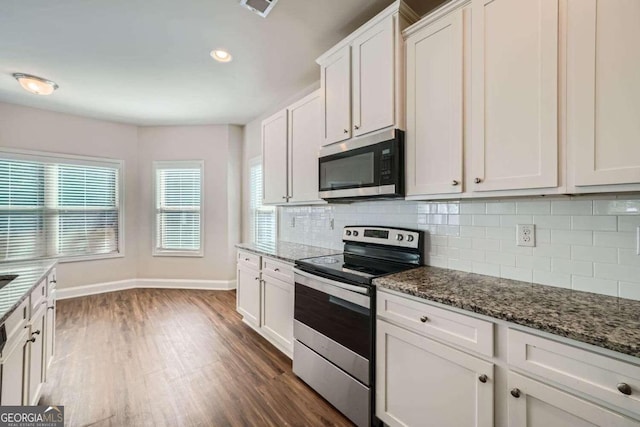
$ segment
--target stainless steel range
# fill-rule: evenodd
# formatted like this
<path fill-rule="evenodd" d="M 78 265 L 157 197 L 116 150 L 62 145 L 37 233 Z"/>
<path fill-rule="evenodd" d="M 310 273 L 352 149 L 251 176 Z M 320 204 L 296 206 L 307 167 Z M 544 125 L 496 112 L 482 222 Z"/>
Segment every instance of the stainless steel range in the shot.
<path fill-rule="evenodd" d="M 380 424 L 374 415 L 375 385 L 375 290 L 371 280 L 381 276 L 395 273 L 420 266 L 423 260 L 423 237 L 421 231 L 371 226 L 346 226 L 343 231 L 344 254 L 296 260 L 295 277 L 294 345 L 293 372 L 358 426 L 369 426 Z"/>

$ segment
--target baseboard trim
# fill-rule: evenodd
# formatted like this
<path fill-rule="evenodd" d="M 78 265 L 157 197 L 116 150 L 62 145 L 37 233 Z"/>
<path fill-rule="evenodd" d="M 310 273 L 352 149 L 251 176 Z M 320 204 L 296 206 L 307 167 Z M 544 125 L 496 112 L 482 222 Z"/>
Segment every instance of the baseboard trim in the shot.
<path fill-rule="evenodd" d="M 111 292 L 140 288 L 177 289 L 218 290 L 231 290 L 236 288 L 236 280 L 200 280 L 186 279 L 182 280 L 178 279 L 129 279 L 119 281 L 107 282 L 60 289 L 56 289 L 56 299 L 60 300 Z"/>

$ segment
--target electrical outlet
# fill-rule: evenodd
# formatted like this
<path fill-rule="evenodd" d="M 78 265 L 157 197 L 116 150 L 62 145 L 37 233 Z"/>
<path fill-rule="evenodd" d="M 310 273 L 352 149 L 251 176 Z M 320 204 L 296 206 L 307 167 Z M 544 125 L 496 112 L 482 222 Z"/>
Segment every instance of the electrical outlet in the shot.
<path fill-rule="evenodd" d="M 535 247 L 535 225 L 531 224 L 517 224 L 517 246 Z"/>

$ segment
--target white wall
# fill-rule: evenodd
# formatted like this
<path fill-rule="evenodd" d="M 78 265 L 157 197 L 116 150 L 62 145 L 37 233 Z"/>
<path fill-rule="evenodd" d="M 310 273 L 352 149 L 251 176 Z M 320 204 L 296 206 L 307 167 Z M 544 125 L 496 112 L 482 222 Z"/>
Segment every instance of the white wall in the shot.
<path fill-rule="evenodd" d="M 133 126 L 113 123 L 36 109 L 0 103 L 0 146 L 14 148 L 124 160 L 125 204 L 124 224 L 125 228 L 125 257 L 92 261 L 73 262 L 61 264 L 58 270 L 59 287 L 64 288 L 100 282 L 107 282 L 134 278 L 137 274 L 137 264 L 138 242 L 137 235 L 138 221 L 137 212 L 139 208 L 136 191 L 138 176 L 137 128 Z"/>
<path fill-rule="evenodd" d="M 235 126 L 219 125 L 207 126 L 141 127 L 138 131 L 138 158 L 139 184 L 137 188 L 137 194 L 141 206 L 149 207 L 149 209 L 140 209 L 138 221 L 138 278 L 192 279 L 205 280 L 231 280 L 235 278 L 235 251 L 234 246 L 239 240 L 239 226 L 240 216 L 238 186 L 240 178 L 239 161 L 241 154 L 241 129 Z M 152 165 L 155 160 L 204 160 L 204 257 L 152 257 L 153 227 L 153 186 Z"/>
<path fill-rule="evenodd" d="M 282 240 L 340 249 L 342 228 L 346 225 L 383 225 L 425 230 L 427 234 L 425 264 L 430 265 L 525 281 L 640 300 L 640 256 L 636 252 L 637 240 L 636 231 L 640 224 L 640 195 L 602 195 L 592 196 L 498 200 L 488 200 L 453 202 L 424 202 L 384 201 L 310 207 L 292 207 L 280 208 L 280 236 Z M 535 224 L 537 245 L 533 248 L 516 246 L 516 224 Z"/>

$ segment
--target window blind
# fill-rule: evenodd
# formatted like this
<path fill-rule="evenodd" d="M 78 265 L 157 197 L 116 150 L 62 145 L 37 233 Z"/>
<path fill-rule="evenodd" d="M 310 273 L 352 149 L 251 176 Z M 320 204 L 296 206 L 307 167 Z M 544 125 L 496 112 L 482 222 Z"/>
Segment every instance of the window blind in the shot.
<path fill-rule="evenodd" d="M 261 244 L 274 244 L 276 240 L 277 230 L 277 213 L 274 206 L 262 206 L 263 194 L 263 180 L 262 165 L 258 163 L 250 167 L 250 210 L 252 219 L 251 223 L 252 225 L 251 230 L 254 242 Z"/>
<path fill-rule="evenodd" d="M 36 154 L 0 153 L 0 261 L 27 260 L 41 258 L 91 257 L 118 254 L 120 250 L 120 215 L 119 196 L 120 162 L 114 161 L 79 159 L 68 159 L 42 153 Z"/>
<path fill-rule="evenodd" d="M 202 220 L 201 216 L 202 204 L 202 162 L 155 162 L 156 185 L 156 233 L 155 254 L 169 254 L 202 255 Z"/>

